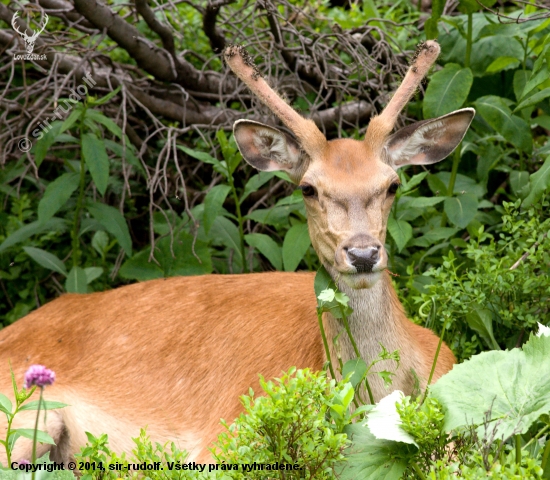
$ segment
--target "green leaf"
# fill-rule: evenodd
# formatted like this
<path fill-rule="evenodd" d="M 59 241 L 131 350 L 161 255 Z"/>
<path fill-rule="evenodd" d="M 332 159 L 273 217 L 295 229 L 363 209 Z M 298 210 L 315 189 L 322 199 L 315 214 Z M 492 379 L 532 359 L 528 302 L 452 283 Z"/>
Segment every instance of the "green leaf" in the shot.
<path fill-rule="evenodd" d="M 542 90 L 532 95 L 521 101 L 515 109 L 514 112 L 537 104 L 541 102 L 546 98 L 550 97 L 550 87 Z"/>
<path fill-rule="evenodd" d="M 519 65 L 520 61 L 517 57 L 510 57 L 504 56 L 496 59 L 486 68 L 486 73 L 494 73 L 510 69 L 515 68 Z"/>
<path fill-rule="evenodd" d="M 459 64 L 449 63 L 444 68 L 433 75 L 427 89 L 423 104 L 423 110 L 424 118 L 432 118 L 444 115 L 460 108 L 464 103 L 468 96 L 473 80 L 473 76 L 470 68 L 462 68 Z"/>
<path fill-rule="evenodd" d="M 344 365 L 342 369 L 342 377 L 346 377 L 351 374 L 348 380 L 354 388 L 359 384 L 364 377 L 367 371 L 367 365 L 365 361 L 360 358 L 355 358 L 357 359 L 348 360 Z"/>
<path fill-rule="evenodd" d="M 530 153 L 532 149 L 532 141 L 531 132 L 528 124 L 522 119 L 512 114 L 511 110 L 502 98 L 492 95 L 479 98 L 475 103 L 478 112 L 488 124 L 504 137 L 508 141 L 518 148 Z"/>
<path fill-rule="evenodd" d="M 96 186 L 101 195 L 104 195 L 107 187 L 109 175 L 109 162 L 104 143 L 92 133 L 85 133 L 81 135 L 82 150 L 82 154 Z"/>
<path fill-rule="evenodd" d="M 305 223 L 301 223 L 293 226 L 288 230 L 285 236 L 282 249 L 282 254 L 284 269 L 286 271 L 295 271 L 306 252 L 311 244 L 307 224 Z"/>
<path fill-rule="evenodd" d="M 444 210 L 449 220 L 456 226 L 460 228 L 465 228 L 476 215 L 478 207 L 478 201 L 476 195 L 471 193 L 466 193 L 466 194 L 453 197 L 449 197 L 445 199 Z"/>
<path fill-rule="evenodd" d="M 239 230 L 237 226 L 228 219 L 222 216 L 215 217 L 209 236 L 213 243 L 223 245 L 233 251 L 233 261 L 235 261 L 238 268 L 242 268 L 244 259 L 243 259 L 242 255 Z"/>
<path fill-rule="evenodd" d="M 215 219 L 220 213 L 224 202 L 231 189 L 231 187 L 227 185 L 215 185 L 206 195 L 204 201 L 204 209 L 203 222 L 205 233 L 208 234 Z"/>
<path fill-rule="evenodd" d="M 432 14 L 430 18 L 425 22 L 424 28 L 426 35 L 426 39 L 436 39 L 438 35 L 438 30 L 437 25 L 440 18 L 444 10 L 446 0 L 432 0 Z"/>
<path fill-rule="evenodd" d="M 73 266 L 70 271 L 66 279 L 65 284 L 65 288 L 68 293 L 87 293 L 87 279 L 85 271 L 81 267 L 77 267 Z"/>
<path fill-rule="evenodd" d="M 108 234 L 101 230 L 95 232 L 91 243 L 93 248 L 103 257 L 105 254 L 105 250 L 109 243 L 109 239 Z"/>
<path fill-rule="evenodd" d="M 522 349 L 517 348 L 507 351 L 496 351 L 484 352 L 459 365 L 455 365 L 452 371 L 443 376 L 430 389 L 430 394 L 440 401 L 445 411 L 445 430 L 448 431 L 473 424 L 480 426 L 477 432 L 483 435 L 486 412 L 490 412 L 491 430 L 496 429 L 495 438 L 507 438 L 513 434 L 525 434 L 532 424 L 543 414 L 550 412 L 550 382 L 546 381 L 550 376 L 550 337 L 544 336 L 540 337 L 532 336 Z"/>
<path fill-rule="evenodd" d="M 336 470 L 340 480 L 355 480 L 359 479 L 378 480 L 400 480 L 408 465 L 406 454 L 412 449 L 417 449 L 398 442 L 376 439 L 365 425 L 357 423 L 346 426 L 345 432 L 352 441 L 352 445 L 344 452 L 346 459 Z"/>
<path fill-rule="evenodd" d="M 550 185 L 550 156 L 548 156 L 539 170 L 530 176 L 530 192 L 523 202 L 521 207 L 527 208 L 539 201 L 544 193 Z"/>
<path fill-rule="evenodd" d="M 116 208 L 100 203 L 95 202 L 88 205 L 88 210 L 91 214 L 107 231 L 113 235 L 129 257 L 132 255 L 132 243 L 128 227 L 124 218 L 120 212 Z"/>
<path fill-rule="evenodd" d="M 44 250 L 38 248 L 32 247 L 23 247 L 23 250 L 34 260 L 40 265 L 47 269 L 57 272 L 67 277 L 67 271 L 65 266 L 63 262 L 55 255 Z"/>
<path fill-rule="evenodd" d="M 517 196 L 523 198 L 527 197 L 529 186 L 530 176 L 529 172 L 525 171 L 521 171 L 513 170 L 510 174 L 510 185 L 513 193 Z"/>
<path fill-rule="evenodd" d="M 40 410 L 50 410 L 63 408 L 69 405 L 67 404 L 55 401 L 50 401 L 42 400 L 40 403 Z M 39 401 L 32 401 L 23 405 L 18 411 L 31 410 L 38 410 Z"/>
<path fill-rule="evenodd" d="M 150 254 L 150 247 L 136 254 L 122 265 L 119 273 L 122 278 L 141 281 L 180 275 L 185 276 L 212 273 L 212 264 L 210 256 L 210 251 L 207 244 L 183 231 L 176 235 L 173 242 L 167 237 L 163 238 L 155 243 L 155 260 L 149 262 Z"/>
<path fill-rule="evenodd" d="M 79 186 L 79 174 L 75 173 L 64 173 L 48 185 L 43 196 L 38 205 L 38 219 L 43 222 L 49 220 L 69 199 L 73 193 Z"/>
<path fill-rule="evenodd" d="M 54 217 L 45 222 L 37 221 L 28 224 L 13 232 L 0 246 L 0 252 L 1 252 L 8 248 L 29 238 L 34 235 L 47 231 L 65 231 L 67 224 L 66 220 Z"/>
<path fill-rule="evenodd" d="M 11 414 L 12 412 L 12 407 L 13 409 L 12 402 L 4 394 L 0 393 L 0 411 L 1 411 L 7 414 Z"/>
<path fill-rule="evenodd" d="M 387 229 L 394 240 L 400 253 L 407 243 L 412 237 L 412 229 L 411 225 L 407 222 L 403 220 L 396 220 L 392 215 L 388 219 Z"/>
<path fill-rule="evenodd" d="M 531 73 L 530 71 L 522 70 L 518 70 L 514 73 L 513 84 L 514 94 L 518 102 L 521 98 L 529 77 Z"/>
<path fill-rule="evenodd" d="M 418 246 L 426 248 L 439 242 L 442 240 L 446 240 L 458 232 L 458 229 L 454 228 L 444 227 L 437 227 L 427 232 L 422 236 L 414 238 L 410 243 L 411 246 Z"/>
<path fill-rule="evenodd" d="M 121 89 L 121 85 L 119 85 L 116 89 L 108 93 L 108 94 L 101 98 L 97 99 L 89 98 L 89 103 L 93 105 L 102 105 L 110 101 L 113 97 L 117 95 Z"/>
<path fill-rule="evenodd" d="M 413 208 L 419 208 L 423 209 L 431 207 L 436 205 L 444 201 L 446 197 L 415 197 L 410 201 L 409 206 Z"/>
<path fill-rule="evenodd" d="M 431 190 L 434 195 L 440 195 L 444 196 L 448 194 L 448 189 L 446 184 L 437 176 L 432 174 L 428 176 L 428 184 Z"/>
<path fill-rule="evenodd" d="M 37 429 L 36 434 L 37 442 L 55 445 L 54 440 L 45 432 Z M 35 431 L 34 429 L 24 429 L 20 428 L 11 430 L 11 434 L 17 434 L 23 437 L 33 440 Z"/>
<path fill-rule="evenodd" d="M 117 137 L 121 139 L 123 134 L 121 128 L 112 120 L 99 111 L 94 109 L 87 109 L 85 114 L 85 118 L 88 118 L 104 126 L 113 134 Z"/>
<path fill-rule="evenodd" d="M 226 166 L 221 162 L 207 153 L 193 150 L 181 145 L 178 145 L 175 147 L 182 151 L 188 155 L 201 161 L 205 163 L 213 165 L 215 171 L 221 174 L 227 179 L 228 173 Z"/>
<path fill-rule="evenodd" d="M 50 124 L 52 128 L 45 132 L 45 134 L 42 130 L 38 136 L 43 135 L 36 143 L 31 151 L 34 153 L 34 160 L 38 168 L 44 159 L 49 149 L 56 141 L 56 139 L 62 126 L 62 122 L 57 121 Z M 32 131 L 34 133 L 38 128 Z"/>
<path fill-rule="evenodd" d="M 251 177 L 246 184 L 242 195 L 239 201 L 241 204 L 251 193 L 256 191 L 260 188 L 266 183 L 274 177 L 274 172 L 259 172 L 259 173 Z"/>
<path fill-rule="evenodd" d="M 251 246 L 257 249 L 261 254 L 267 258 L 276 270 L 282 270 L 282 249 L 270 236 L 258 233 L 251 234 L 245 235 L 245 241 Z"/>
<path fill-rule="evenodd" d="M 86 276 L 86 283 L 87 285 L 93 282 L 93 281 L 101 276 L 103 272 L 103 268 L 99 267 L 88 267 L 84 269 Z"/>
<path fill-rule="evenodd" d="M 480 305 L 474 304 L 466 316 L 468 324 L 485 342 L 489 348 L 496 350 L 500 350 L 500 347 L 494 337 L 492 323 L 492 315 L 490 311 Z"/>
<path fill-rule="evenodd" d="M 82 109 L 81 105 L 77 105 L 76 107 L 70 114 L 63 122 L 60 128 L 59 133 L 60 134 L 73 127 L 73 126 L 79 119 L 82 113 Z"/>
<path fill-rule="evenodd" d="M 145 176 L 145 171 L 141 163 L 135 154 L 135 147 L 128 141 L 126 141 L 126 149 L 120 144 L 108 139 L 104 139 L 104 143 L 107 149 L 111 150 L 116 155 L 121 158 L 125 158 L 128 163 L 136 168 L 141 174 Z"/>
<path fill-rule="evenodd" d="M 403 193 L 409 191 L 413 189 L 420 184 L 429 173 L 429 172 L 425 171 L 411 177 L 408 181 L 404 182 L 401 188 L 400 188 Z"/>

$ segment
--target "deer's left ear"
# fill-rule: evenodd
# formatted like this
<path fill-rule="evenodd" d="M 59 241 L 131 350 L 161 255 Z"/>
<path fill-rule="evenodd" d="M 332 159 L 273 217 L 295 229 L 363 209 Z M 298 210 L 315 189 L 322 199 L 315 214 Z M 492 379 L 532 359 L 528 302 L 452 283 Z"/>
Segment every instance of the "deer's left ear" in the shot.
<path fill-rule="evenodd" d="M 475 115 L 475 110 L 471 108 L 464 108 L 438 118 L 417 122 L 401 129 L 390 136 L 386 142 L 384 149 L 384 160 L 395 169 L 408 165 L 426 165 L 436 163 L 447 157 L 457 146 L 461 141 Z"/>

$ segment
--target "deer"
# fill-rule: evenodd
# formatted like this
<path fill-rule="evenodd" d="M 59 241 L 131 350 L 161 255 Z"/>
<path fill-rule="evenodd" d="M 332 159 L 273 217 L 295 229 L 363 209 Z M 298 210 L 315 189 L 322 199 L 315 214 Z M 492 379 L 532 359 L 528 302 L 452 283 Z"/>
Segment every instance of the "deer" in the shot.
<path fill-rule="evenodd" d="M 12 18 L 12 22 L 11 23 L 13 28 L 24 40 L 27 53 L 29 54 L 33 53 L 35 43 L 38 37 L 44 30 L 47 24 L 49 19 L 48 15 L 44 13 L 43 22 L 41 25 L 39 30 L 35 32 L 31 29 L 32 34 L 31 36 L 27 35 L 26 30 L 23 32 L 20 31 L 16 23 L 18 16 L 19 12 L 15 12 Z"/>
<path fill-rule="evenodd" d="M 319 330 L 312 272 L 267 272 L 245 274 L 166 278 L 137 283 L 98 293 L 62 295 L 0 331 L 0 391 L 7 395 L 11 389 L 8 361 L 19 380 L 31 364 L 42 364 L 55 371 L 58 380 L 45 390 L 45 398 L 69 404 L 65 408 L 49 411 L 43 427 L 55 441 L 55 446 L 38 445 L 38 457 L 49 450 L 52 461 L 68 463 L 87 441 L 85 432 L 108 434 L 112 450 L 131 452 L 132 440 L 145 425 L 153 441 L 172 441 L 189 453 L 188 461 L 213 462 L 209 447 L 223 429 L 220 418 L 230 422 L 243 411 L 238 397 L 258 387 L 258 373 L 269 379 L 292 367 L 322 370 L 327 358 Z M 245 161 L 260 171 L 284 170 L 303 193 L 312 245 L 338 288 L 348 295 L 353 312 L 347 321 L 362 357 L 367 362 L 378 355 L 381 346 L 401 353 L 391 388 L 410 394 L 418 377 L 425 388 L 440 339 L 432 331 L 408 320 L 389 276 L 385 241 L 387 220 L 400 181 L 396 170 L 407 165 L 429 165 L 443 160 L 460 144 L 476 112 L 468 107 L 435 119 L 419 121 L 392 133 L 398 117 L 441 51 L 435 40 L 423 43 L 403 80 L 384 110 L 370 120 L 364 140 L 342 139 L 327 140 L 312 120 L 302 117 L 267 84 L 242 46 L 228 46 L 223 53 L 227 65 L 255 96 L 269 108 L 292 133 L 244 118 L 234 123 L 234 136 Z M 325 312 L 322 319 L 331 354 L 344 362 L 357 357 L 340 320 Z M 443 342 L 432 379 L 436 380 L 452 368 L 456 358 Z M 31 458 L 31 441 L 18 439 L 11 459 Z M 369 380 L 375 402 L 390 393 L 376 375 Z M 34 426 L 34 412 L 21 412 L 13 427 Z M 0 425 L 0 438 L 6 427 Z"/>

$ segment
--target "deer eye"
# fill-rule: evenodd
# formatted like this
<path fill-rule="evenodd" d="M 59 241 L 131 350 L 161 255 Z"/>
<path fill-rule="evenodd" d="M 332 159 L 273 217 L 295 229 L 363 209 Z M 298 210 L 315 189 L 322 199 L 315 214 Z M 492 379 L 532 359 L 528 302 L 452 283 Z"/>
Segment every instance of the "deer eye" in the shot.
<path fill-rule="evenodd" d="M 312 197 L 316 196 L 316 191 L 314 187 L 308 184 L 303 184 L 305 185 L 301 185 L 298 187 L 302 192 L 304 197 Z"/>
<path fill-rule="evenodd" d="M 391 184 L 388 189 L 388 195 L 394 195 L 396 192 L 399 186 L 399 183 L 395 182 Z"/>

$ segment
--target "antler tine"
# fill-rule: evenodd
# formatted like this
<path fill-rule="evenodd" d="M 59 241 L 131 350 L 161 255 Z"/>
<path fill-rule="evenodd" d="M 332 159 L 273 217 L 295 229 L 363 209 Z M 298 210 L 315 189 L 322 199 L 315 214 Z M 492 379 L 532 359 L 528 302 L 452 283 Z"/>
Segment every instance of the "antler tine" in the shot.
<path fill-rule="evenodd" d="M 15 13 L 12 18 L 12 22 L 11 23 L 14 30 L 21 35 L 25 35 L 22 33 L 21 33 L 16 23 L 16 19 L 18 18 L 19 12 L 15 12 Z"/>
<path fill-rule="evenodd" d="M 251 57 L 245 49 L 241 46 L 232 45 L 226 48 L 224 52 L 224 59 L 231 69 L 264 104 L 293 132 L 300 141 L 303 148 L 312 158 L 321 153 L 326 143 L 326 138 L 312 120 L 303 118 L 272 89 L 261 76 Z"/>
<path fill-rule="evenodd" d="M 440 52 L 440 47 L 437 42 L 433 40 L 429 40 L 420 44 L 416 51 L 411 65 L 401 84 L 388 104 L 379 116 L 373 118 L 370 122 L 365 137 L 365 141 L 373 154 L 379 154 L 382 148 L 385 140 L 392 130 L 396 122 L 398 115 L 413 95 L 420 83 L 427 73 L 437 58 Z"/>

